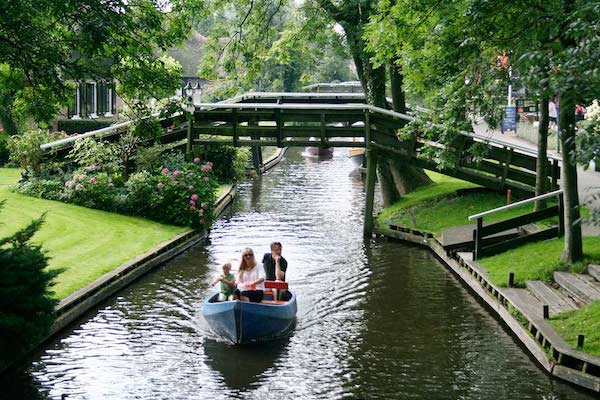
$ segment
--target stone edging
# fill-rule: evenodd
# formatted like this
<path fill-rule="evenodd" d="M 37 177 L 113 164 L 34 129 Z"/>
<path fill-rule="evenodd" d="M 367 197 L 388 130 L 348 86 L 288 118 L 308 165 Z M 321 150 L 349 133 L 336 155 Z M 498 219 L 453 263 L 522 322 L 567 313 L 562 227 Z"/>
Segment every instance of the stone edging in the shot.
<path fill-rule="evenodd" d="M 279 163 L 283 158 L 288 148 L 286 147 L 282 147 L 284 148 L 278 148 L 277 152 L 265 162 L 263 162 L 263 164 L 260 169 L 261 173 L 265 173 Z"/>
<path fill-rule="evenodd" d="M 496 287 L 487 279 L 487 274 L 474 263 L 459 252 L 454 259 L 448 255 L 439 241 L 429 233 L 407 228 L 399 227 L 394 231 L 390 232 L 373 229 L 376 234 L 426 246 L 449 268 L 458 276 L 499 316 L 531 354 L 547 372 L 554 376 L 596 392 L 600 392 L 600 371 L 599 358 L 571 349 L 544 321 L 531 317 L 515 306 L 508 295 L 503 292 L 503 288 Z M 527 319 L 528 324 L 525 326 L 511 314 L 511 308 Z"/>

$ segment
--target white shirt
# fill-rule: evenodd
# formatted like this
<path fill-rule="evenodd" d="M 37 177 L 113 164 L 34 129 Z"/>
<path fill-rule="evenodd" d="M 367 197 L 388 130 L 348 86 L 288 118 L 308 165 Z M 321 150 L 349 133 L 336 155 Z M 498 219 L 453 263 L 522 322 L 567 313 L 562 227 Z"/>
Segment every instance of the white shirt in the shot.
<path fill-rule="evenodd" d="M 255 281 L 260 278 L 265 278 L 264 274 L 263 269 L 261 264 L 257 264 L 252 270 L 248 271 L 242 271 L 242 273 L 237 275 L 237 287 L 240 291 L 249 290 L 264 290 L 264 283 L 260 283 L 252 287 L 246 284 L 253 281 Z"/>
<path fill-rule="evenodd" d="M 557 109 L 556 105 L 557 104 L 552 101 L 551 101 L 548 103 L 549 115 L 550 118 L 556 118 L 558 117 L 557 113 Z"/>

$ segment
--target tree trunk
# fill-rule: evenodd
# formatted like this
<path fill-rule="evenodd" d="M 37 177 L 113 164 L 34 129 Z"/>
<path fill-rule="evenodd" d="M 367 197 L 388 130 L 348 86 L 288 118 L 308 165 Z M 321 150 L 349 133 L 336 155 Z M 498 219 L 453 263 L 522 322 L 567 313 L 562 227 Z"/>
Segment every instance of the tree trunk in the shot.
<path fill-rule="evenodd" d="M 541 120 L 539 121 L 538 132 L 538 142 L 536 168 L 536 180 L 535 195 L 538 196 L 547 192 L 548 170 L 547 155 L 549 115 L 548 106 L 549 100 L 547 97 L 543 97 L 540 102 L 541 110 Z M 536 200 L 534 210 L 539 210 L 546 207 L 546 200 Z"/>
<path fill-rule="evenodd" d="M 394 58 L 390 63 L 389 67 L 390 83 L 392 98 L 392 104 L 394 111 L 405 114 L 406 112 L 406 108 L 405 93 L 403 89 L 403 79 L 402 70 L 401 66 L 396 63 L 398 59 Z"/>
<path fill-rule="evenodd" d="M 574 112 L 576 104 L 575 95 L 572 90 L 566 90 L 560 95 L 559 112 L 559 128 L 563 162 L 562 161 L 561 180 L 564 196 L 564 222 L 565 226 L 564 247 L 561 259 L 563 263 L 574 263 L 583 260 L 582 237 L 581 226 L 578 221 L 580 217 L 577 178 L 577 174 L 576 161 L 574 157 L 575 153 L 575 116 Z"/>

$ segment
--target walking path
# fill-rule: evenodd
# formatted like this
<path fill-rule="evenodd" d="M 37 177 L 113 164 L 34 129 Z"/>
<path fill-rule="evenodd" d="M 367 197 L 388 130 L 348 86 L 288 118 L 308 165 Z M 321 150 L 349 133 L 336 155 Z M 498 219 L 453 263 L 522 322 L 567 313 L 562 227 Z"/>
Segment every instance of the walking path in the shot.
<path fill-rule="evenodd" d="M 588 208 L 600 208 L 600 196 L 594 199 L 594 195 L 600 195 L 600 172 L 596 172 L 591 164 L 590 169 L 586 170 L 581 166 L 578 166 L 578 189 L 580 204 Z M 504 142 L 508 145 L 516 145 L 536 151 L 538 147 L 534 144 L 517 136 L 515 132 L 511 131 L 502 134 L 499 129 L 492 130 L 484 121 L 473 123 L 474 132 L 480 135 L 484 135 L 492 139 L 499 141 Z M 593 236 L 600 235 L 600 226 L 595 226 L 588 223 L 583 223 L 582 228 L 583 236 Z M 562 159 L 562 154 L 551 150 L 547 152 L 551 156 Z"/>

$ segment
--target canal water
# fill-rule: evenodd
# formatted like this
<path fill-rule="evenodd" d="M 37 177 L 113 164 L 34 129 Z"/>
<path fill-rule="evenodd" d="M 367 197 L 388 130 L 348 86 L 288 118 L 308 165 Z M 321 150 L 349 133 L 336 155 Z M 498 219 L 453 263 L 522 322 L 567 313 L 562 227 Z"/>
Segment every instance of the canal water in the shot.
<path fill-rule="evenodd" d="M 306 398 L 455 399 L 586 399 L 593 396 L 547 376 L 501 325 L 427 249 L 385 240 L 362 240 L 362 218 L 364 203 L 363 182 L 350 175 L 353 167 L 344 150 L 337 150 L 331 160 L 317 160 L 303 157 L 299 151 L 290 151 L 283 162 L 264 176 L 240 185 L 238 197 L 229 216 L 217 221 L 206 240 L 105 302 L 32 357 L 19 370 L 2 376 L 0 398 L 16 399 L 228 399 Z M 274 342 L 241 347 L 230 346 L 212 335 L 201 315 L 202 301 L 215 290 L 208 285 L 226 260 L 238 261 L 241 250 L 248 245 L 258 254 L 268 252 L 270 241 L 280 240 L 289 265 L 287 279 L 298 296 L 298 319 L 291 336 Z"/>

